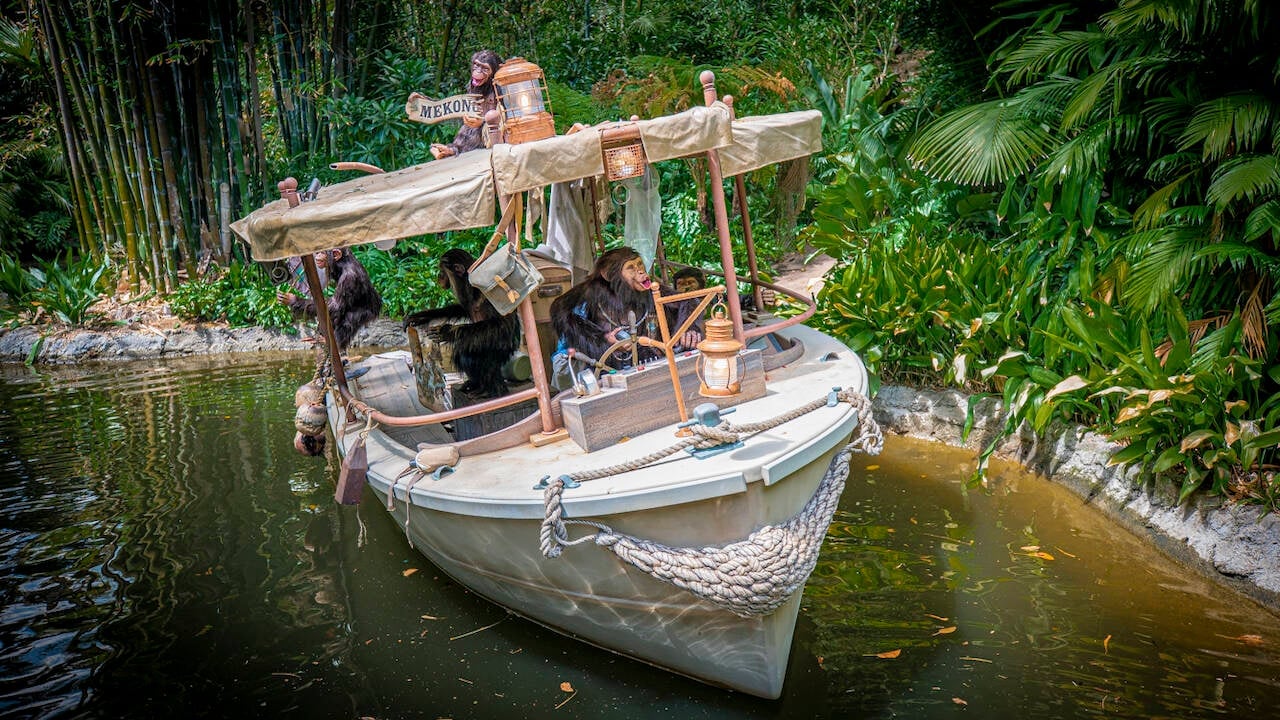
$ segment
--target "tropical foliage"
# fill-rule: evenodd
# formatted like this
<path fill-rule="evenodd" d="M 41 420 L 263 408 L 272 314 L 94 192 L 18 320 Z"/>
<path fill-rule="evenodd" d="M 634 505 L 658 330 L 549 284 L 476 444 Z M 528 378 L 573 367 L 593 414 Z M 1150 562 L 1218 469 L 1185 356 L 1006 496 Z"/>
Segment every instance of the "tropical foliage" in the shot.
<path fill-rule="evenodd" d="M 1219 491 L 1275 461 L 1277 379 L 1264 369 L 1274 367 L 1280 302 L 1275 293 L 1280 213 L 1280 165 L 1275 138 L 1280 136 L 1276 75 L 1280 54 L 1265 41 L 1276 29 L 1275 10 L 1261 3 L 1121 0 L 1096 17 L 1083 17 L 1070 6 L 1025 1 L 1008 4 L 1034 20 L 1012 34 L 993 57 L 999 97 L 952 111 L 926 127 L 910 144 L 911 158 L 939 178 L 983 188 L 1004 188 L 995 210 L 1013 233 L 1003 241 L 1017 259 L 1034 247 L 1058 246 L 1053 264 L 1032 265 L 1021 283 L 1044 288 L 1045 307 L 1026 310 L 1032 335 L 983 373 L 1001 387 L 1014 416 L 1042 429 L 1052 418 L 1085 418 L 1113 431 L 1127 446 L 1114 460 L 1178 478 L 1184 495 L 1207 480 Z"/>
<path fill-rule="evenodd" d="M 402 105 L 411 90 L 439 97 L 462 90 L 469 53 L 481 47 L 528 58 L 544 68 L 558 127 L 679 110 L 702 101 L 699 74 L 709 68 L 742 114 L 816 108 L 824 114 L 824 152 L 811 160 L 753 172 L 743 188 L 726 182 L 729 201 L 749 207 L 755 244 L 767 261 L 789 251 L 826 251 L 840 262 L 822 294 L 820 322 L 860 351 L 885 380 L 952 385 L 1002 398 L 1009 412 L 1006 434 L 1025 422 L 1042 431 L 1058 421 L 1086 422 L 1125 443 L 1117 461 L 1174 479 L 1184 495 L 1198 486 L 1274 504 L 1280 488 L 1272 479 L 1280 401 L 1277 367 L 1277 234 L 1280 230 L 1280 118 L 1275 8 L 1254 0 L 1009 0 L 890 0 L 874 3 L 767 3 L 756 0 L 494 3 L 387 0 L 301 5 L 274 1 L 192 6 L 70 0 L 6 3 L 0 35 L 0 274 L 4 319 L 84 319 L 86 294 L 121 273 L 134 297 L 153 288 L 184 316 L 288 328 L 295 320 L 273 299 L 278 283 L 245 257 L 228 224 L 269 199 L 281 178 L 345 180 L 329 163 L 351 159 L 391 169 L 427 160 L 429 143 L 449 138 L 455 128 L 408 123 Z M 392 250 L 358 249 L 392 317 L 447 301 L 434 265 L 442 247 L 480 248 L 483 232 L 404 240 Z M 664 242 L 669 259 L 715 268 L 705 162 L 660 163 Z"/>

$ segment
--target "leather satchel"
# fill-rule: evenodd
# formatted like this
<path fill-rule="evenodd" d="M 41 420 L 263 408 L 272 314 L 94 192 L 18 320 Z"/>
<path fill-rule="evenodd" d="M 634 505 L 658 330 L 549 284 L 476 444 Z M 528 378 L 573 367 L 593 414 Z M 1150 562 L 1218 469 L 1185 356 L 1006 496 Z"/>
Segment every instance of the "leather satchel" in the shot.
<path fill-rule="evenodd" d="M 543 282 L 543 276 L 528 258 L 517 248 L 508 243 L 479 262 L 469 273 L 469 282 L 485 296 L 500 314 L 507 315 L 512 311 Z"/>

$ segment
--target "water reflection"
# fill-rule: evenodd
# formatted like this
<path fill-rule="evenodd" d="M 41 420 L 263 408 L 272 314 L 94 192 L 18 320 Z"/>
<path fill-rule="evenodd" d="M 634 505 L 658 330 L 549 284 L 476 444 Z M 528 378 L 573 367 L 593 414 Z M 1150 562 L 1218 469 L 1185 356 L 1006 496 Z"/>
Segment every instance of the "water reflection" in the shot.
<path fill-rule="evenodd" d="M 445 579 L 407 545 L 402 529 L 375 503 L 342 509 L 331 502 L 335 466 L 292 452 L 292 392 L 309 374 L 309 359 L 296 355 L 129 364 L 42 371 L 0 367 L 0 716 L 114 718 L 175 716 L 348 718 L 548 716 L 593 718 L 710 717 L 953 717 L 958 710 L 1023 718 L 1266 716 L 1280 705 L 1276 618 L 1228 592 L 1184 574 L 1061 489 L 998 465 L 990 493 L 966 492 L 967 454 L 898 438 L 854 471 L 804 599 L 784 697 L 772 703 L 716 690 L 566 639 L 505 613 Z"/>

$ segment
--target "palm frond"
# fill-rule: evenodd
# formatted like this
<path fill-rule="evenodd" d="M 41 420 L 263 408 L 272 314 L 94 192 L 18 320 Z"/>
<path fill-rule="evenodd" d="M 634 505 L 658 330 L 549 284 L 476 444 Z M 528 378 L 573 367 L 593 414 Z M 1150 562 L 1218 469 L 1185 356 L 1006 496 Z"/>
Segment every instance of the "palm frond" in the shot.
<path fill-rule="evenodd" d="M 1273 103 L 1257 93 L 1239 93 L 1213 99 L 1199 104 L 1178 142 L 1180 149 L 1188 149 L 1198 145 L 1203 145 L 1202 156 L 1207 160 L 1215 161 L 1223 159 L 1230 152 L 1249 152 L 1264 138 L 1269 141 L 1276 129 L 1272 127 Z"/>
<path fill-rule="evenodd" d="M 1204 229 L 1172 226 L 1165 226 L 1135 233 L 1121 239 L 1134 259 L 1123 298 L 1136 309 L 1142 312 L 1152 312 L 1159 307 L 1163 299 L 1180 291 L 1188 279 L 1194 275 L 1202 261 L 1197 259 L 1198 251 L 1210 241 Z"/>
<path fill-rule="evenodd" d="M 1221 165 L 1216 170 L 1212 181 L 1207 190 L 1206 197 L 1209 202 L 1221 209 L 1234 202 L 1241 201 L 1253 202 L 1260 196 L 1276 194 L 1280 189 L 1280 158 L 1275 155 L 1255 155 L 1233 159 Z"/>
<path fill-rule="evenodd" d="M 1280 200 L 1272 199 L 1254 208 L 1247 217 L 1244 226 L 1244 240 L 1251 242 L 1260 238 L 1269 232 L 1276 239 L 1280 239 Z"/>
<path fill-rule="evenodd" d="M 1009 83 L 1020 84 L 1040 75 L 1053 74 L 1071 74 L 1086 66 L 1095 54 L 1105 49 L 1108 39 L 1102 32 L 1078 31 L 1067 31 L 1059 33 L 1038 33 L 1030 36 L 1007 56 L 998 68 L 998 72 L 1009 73 Z"/>
<path fill-rule="evenodd" d="M 925 127 L 909 147 L 908 154 L 915 164 L 938 178 L 973 185 L 981 185 L 1002 182 L 1026 172 L 1055 145 L 1055 138 L 1043 125 L 1028 118 L 1016 100 L 998 100 L 965 107 L 947 114 Z"/>
<path fill-rule="evenodd" d="M 1220 20 L 1221 4 L 1210 0 L 1131 0 L 1120 3 L 1120 7 L 1102 16 L 1103 28 L 1110 34 L 1131 34 L 1167 29 L 1177 33 L 1184 39 L 1192 38 L 1199 32 L 1209 32 L 1216 28 Z"/>
<path fill-rule="evenodd" d="M 1148 230 L 1154 227 L 1165 218 L 1170 209 L 1186 188 L 1187 181 L 1195 175 L 1194 169 L 1175 178 L 1170 182 L 1151 193 L 1133 213 L 1134 226 L 1142 230 Z"/>

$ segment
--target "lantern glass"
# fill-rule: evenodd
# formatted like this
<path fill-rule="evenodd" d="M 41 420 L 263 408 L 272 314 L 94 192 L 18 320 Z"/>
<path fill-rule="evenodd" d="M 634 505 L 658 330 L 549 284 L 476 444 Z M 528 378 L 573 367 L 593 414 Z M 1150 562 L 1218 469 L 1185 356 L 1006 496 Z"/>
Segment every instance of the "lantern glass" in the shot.
<path fill-rule="evenodd" d="M 703 386 L 700 390 L 701 394 L 714 396 L 736 394 L 736 389 L 739 385 L 739 369 L 736 357 L 713 357 L 704 355 L 702 361 L 702 378 Z"/>
<path fill-rule="evenodd" d="M 506 110 L 508 119 L 524 117 L 545 111 L 545 103 L 542 89 L 536 80 L 529 80 L 511 84 L 503 89 L 503 104 Z"/>

